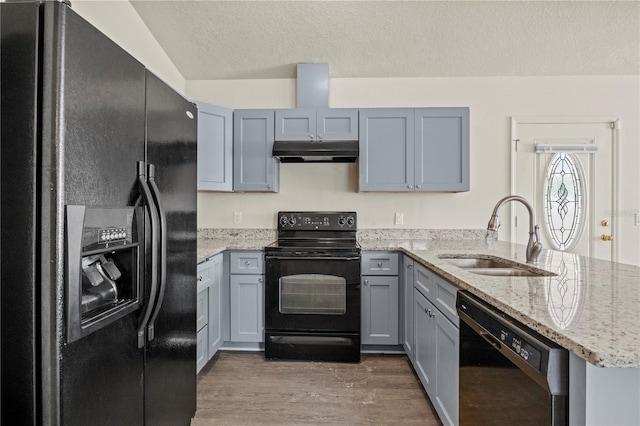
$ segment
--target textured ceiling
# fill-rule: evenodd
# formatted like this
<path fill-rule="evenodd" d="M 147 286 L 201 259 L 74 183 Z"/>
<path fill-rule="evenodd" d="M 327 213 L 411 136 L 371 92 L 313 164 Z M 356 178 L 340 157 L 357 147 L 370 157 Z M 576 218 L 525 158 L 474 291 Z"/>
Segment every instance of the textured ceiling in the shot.
<path fill-rule="evenodd" d="M 294 78 L 297 63 L 328 62 L 332 78 L 477 76 L 612 75 L 640 75 L 640 2 L 552 1 L 340 1 L 148 1 L 130 0 L 132 5 L 186 80 L 233 79 Z"/>

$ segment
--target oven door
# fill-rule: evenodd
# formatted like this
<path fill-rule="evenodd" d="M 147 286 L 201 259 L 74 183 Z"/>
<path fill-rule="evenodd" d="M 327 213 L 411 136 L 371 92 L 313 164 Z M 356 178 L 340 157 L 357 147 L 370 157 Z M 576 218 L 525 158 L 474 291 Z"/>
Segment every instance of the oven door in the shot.
<path fill-rule="evenodd" d="M 360 256 L 312 257 L 277 255 L 267 255 L 265 265 L 266 270 L 265 283 L 265 327 L 267 331 L 290 332 L 305 332 L 333 333 L 338 332 L 359 333 L 361 304 L 360 287 Z"/>

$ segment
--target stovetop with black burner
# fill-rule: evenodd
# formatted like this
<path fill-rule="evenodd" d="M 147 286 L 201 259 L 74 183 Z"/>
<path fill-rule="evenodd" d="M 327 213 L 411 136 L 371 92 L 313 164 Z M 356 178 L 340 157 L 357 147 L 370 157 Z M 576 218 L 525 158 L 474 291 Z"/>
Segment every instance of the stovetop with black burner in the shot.
<path fill-rule="evenodd" d="M 314 255 L 325 256 L 359 256 L 361 249 L 356 239 L 357 225 L 357 214 L 353 212 L 278 212 L 278 240 L 265 248 L 266 255 L 285 253 L 300 256 L 310 256 Z"/>

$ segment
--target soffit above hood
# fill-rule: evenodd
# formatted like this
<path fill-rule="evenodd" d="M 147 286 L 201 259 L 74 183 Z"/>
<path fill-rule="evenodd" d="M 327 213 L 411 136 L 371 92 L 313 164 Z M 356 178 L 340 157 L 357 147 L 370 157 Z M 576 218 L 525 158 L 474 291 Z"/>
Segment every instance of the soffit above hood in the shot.
<path fill-rule="evenodd" d="M 279 161 L 283 163 L 304 162 L 343 162 L 352 163 L 357 160 L 359 153 L 359 141 L 321 141 L 317 142 L 303 141 L 275 141 L 273 148 L 273 155 Z"/>

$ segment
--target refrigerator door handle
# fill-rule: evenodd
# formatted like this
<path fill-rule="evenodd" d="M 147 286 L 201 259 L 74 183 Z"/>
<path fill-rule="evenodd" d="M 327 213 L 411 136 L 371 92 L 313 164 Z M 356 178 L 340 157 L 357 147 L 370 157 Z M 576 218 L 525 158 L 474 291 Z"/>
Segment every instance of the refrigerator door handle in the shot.
<path fill-rule="evenodd" d="M 146 301 L 142 315 L 138 326 L 137 333 L 138 348 L 144 347 L 145 343 L 145 332 L 157 297 L 158 287 L 158 242 L 159 220 L 157 210 L 147 182 L 146 173 L 146 163 L 141 161 L 137 163 L 138 175 L 137 179 L 139 190 L 144 200 L 144 203 L 150 215 L 151 241 L 151 268 L 150 289 L 149 296 Z"/>
<path fill-rule="evenodd" d="M 159 284 L 157 300 L 147 328 L 147 340 L 152 341 L 155 336 L 154 330 L 155 326 L 155 322 L 161 308 L 163 302 L 166 286 L 167 244 L 167 228 L 165 211 L 163 206 L 159 189 L 155 181 L 155 166 L 152 164 L 148 164 L 148 173 L 147 177 L 149 186 L 154 200 L 157 207 L 160 225 L 159 242 L 160 240 L 159 269 Z"/>

